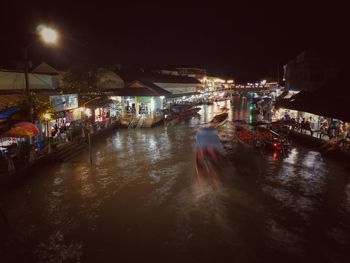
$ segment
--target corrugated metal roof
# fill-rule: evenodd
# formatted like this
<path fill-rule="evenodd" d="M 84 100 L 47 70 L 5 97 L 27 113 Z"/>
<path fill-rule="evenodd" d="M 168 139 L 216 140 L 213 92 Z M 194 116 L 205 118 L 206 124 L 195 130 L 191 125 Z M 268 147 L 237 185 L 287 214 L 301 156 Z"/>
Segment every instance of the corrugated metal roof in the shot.
<path fill-rule="evenodd" d="M 163 89 L 151 82 L 143 81 L 133 81 L 133 82 L 127 85 L 127 88 L 119 89 L 116 91 L 118 96 L 170 96 L 172 93 Z"/>
<path fill-rule="evenodd" d="M 197 84 L 201 84 L 201 82 L 195 78 L 183 76 L 178 76 L 168 75 L 156 73 L 148 72 L 144 72 L 132 70 L 120 70 L 122 71 L 117 71 L 117 74 L 126 82 L 131 82 L 136 80 L 150 82 L 168 83 Z"/>
<path fill-rule="evenodd" d="M 343 121 L 350 122 L 350 115 L 348 105 L 348 97 L 343 94 L 338 94 L 330 90 L 327 92 L 324 90 L 320 90 L 313 92 L 309 92 L 303 91 L 293 96 L 289 99 L 284 99 L 277 102 L 275 106 L 290 109 L 311 113 L 322 116 L 339 119 Z"/>
<path fill-rule="evenodd" d="M 25 90 L 25 78 L 24 73 L 18 72 L 4 71 L 0 71 L 0 90 L 8 91 L 21 90 Z M 34 74 L 30 73 L 28 75 L 30 87 L 31 90 L 53 90 L 57 89 L 59 84 L 58 79 L 54 76 L 43 74 Z"/>
<path fill-rule="evenodd" d="M 4 94 L 0 94 L 0 110 L 2 110 L 9 107 L 14 106 L 25 101 L 27 97 L 25 95 L 21 94 L 10 94 L 12 95 Z"/>

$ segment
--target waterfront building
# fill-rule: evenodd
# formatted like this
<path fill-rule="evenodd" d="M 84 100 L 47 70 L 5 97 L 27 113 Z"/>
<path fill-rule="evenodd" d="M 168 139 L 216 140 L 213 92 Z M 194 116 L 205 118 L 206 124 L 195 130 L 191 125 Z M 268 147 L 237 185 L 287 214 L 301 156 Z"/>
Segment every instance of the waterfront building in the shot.
<path fill-rule="evenodd" d="M 290 60 L 284 67 L 284 74 L 285 86 L 287 89 L 300 90 L 313 91 L 318 89 L 327 82 L 336 78 L 338 74 L 337 66 L 333 57 L 328 56 L 322 52 L 318 51 L 305 51 L 300 54 L 294 59 Z"/>
<path fill-rule="evenodd" d="M 123 79 L 119 77 L 116 73 L 110 70 L 106 69 L 98 69 L 98 81 L 96 86 L 96 91 L 85 92 L 81 94 L 81 98 L 78 105 L 82 108 L 82 116 L 87 116 L 91 121 L 97 129 L 102 129 L 120 120 L 122 106 L 120 98 L 117 95 L 119 90 L 123 89 L 125 86 Z"/>
<path fill-rule="evenodd" d="M 198 80 L 200 80 L 207 76 L 207 71 L 204 69 L 192 67 L 174 66 L 170 67 L 163 67 L 160 69 L 152 70 L 153 72 L 165 75 L 180 76 L 182 76 L 194 78 Z"/>
<path fill-rule="evenodd" d="M 32 95 L 32 108 L 35 115 L 33 121 L 41 133 L 37 139 L 42 141 L 43 135 L 50 136 L 51 127 L 56 124 L 59 127 L 80 118 L 78 108 L 78 99 L 76 94 L 68 94 L 62 95 L 59 91 L 59 81 L 60 83 L 58 72 L 55 72 L 54 69 L 46 64 L 41 64 L 41 67 L 28 74 L 30 91 Z M 25 106 L 28 99 L 25 90 L 25 77 L 23 72 L 2 70 L 0 73 L 0 111 L 5 110 L 10 107 L 14 107 L 18 108 L 21 115 L 20 119 L 22 120 L 29 119 L 28 111 L 23 109 Z M 43 116 L 37 114 L 42 114 L 45 112 L 38 112 L 41 110 L 36 108 L 36 100 L 43 104 L 50 105 L 52 109 L 49 120 L 44 120 Z M 2 142 L 6 144 L 6 140 L 13 141 L 13 138 L 3 138 Z M 50 72 L 46 72 L 49 68 Z M 44 69 L 46 73 L 42 73 Z"/>
<path fill-rule="evenodd" d="M 134 70 L 129 70 L 123 69 L 116 72 L 126 83 L 126 86 L 134 81 L 139 81 L 145 83 L 149 83 L 158 87 L 168 92 L 164 100 L 165 104 L 169 106 L 172 104 L 191 101 L 200 96 L 203 89 L 203 84 L 197 79 L 192 77 L 176 75 L 163 74 L 151 71 L 146 72 L 142 69 Z"/>
<path fill-rule="evenodd" d="M 116 100 L 118 100 L 118 96 L 122 106 L 121 111 L 121 125 L 129 127 L 151 127 L 164 119 L 163 111 L 164 107 L 164 99 L 172 94 L 169 91 L 165 90 L 151 82 L 136 80 L 126 85 L 126 87 L 117 91 L 117 95 Z"/>

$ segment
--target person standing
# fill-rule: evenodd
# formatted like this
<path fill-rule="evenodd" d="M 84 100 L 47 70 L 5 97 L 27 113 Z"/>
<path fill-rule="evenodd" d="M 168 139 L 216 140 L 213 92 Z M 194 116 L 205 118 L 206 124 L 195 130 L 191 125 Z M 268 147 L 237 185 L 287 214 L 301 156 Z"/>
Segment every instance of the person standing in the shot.
<path fill-rule="evenodd" d="M 345 136 L 344 128 L 343 127 L 343 123 L 342 121 L 338 121 L 336 127 L 336 133 L 337 139 L 343 139 Z"/>
<path fill-rule="evenodd" d="M 9 174 L 11 174 L 15 172 L 15 166 L 10 152 L 9 151 L 6 155 L 6 159 L 8 164 L 8 170 Z"/>
<path fill-rule="evenodd" d="M 300 128 L 302 134 L 303 132 L 303 131 L 305 128 L 305 118 L 302 118 L 302 120 L 300 124 Z"/>
<path fill-rule="evenodd" d="M 328 134 L 329 126 L 327 118 L 326 120 L 325 118 L 322 122 L 320 130 L 321 130 L 320 135 L 320 139 L 323 135 L 327 135 Z"/>
<path fill-rule="evenodd" d="M 334 138 L 335 138 L 336 134 L 336 127 L 335 122 L 332 122 L 328 130 L 329 131 L 328 134 L 330 140 Z"/>
<path fill-rule="evenodd" d="M 290 119 L 289 113 L 286 111 L 284 116 L 284 120 L 287 121 L 291 120 Z"/>

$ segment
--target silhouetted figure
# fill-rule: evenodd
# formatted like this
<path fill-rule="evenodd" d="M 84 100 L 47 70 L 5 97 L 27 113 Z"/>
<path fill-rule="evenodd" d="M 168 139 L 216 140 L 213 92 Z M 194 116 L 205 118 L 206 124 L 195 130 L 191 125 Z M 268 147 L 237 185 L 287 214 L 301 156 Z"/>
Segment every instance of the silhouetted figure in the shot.
<path fill-rule="evenodd" d="M 302 120 L 300 124 L 300 128 L 302 134 L 303 132 L 303 131 L 305 128 L 305 118 L 302 118 Z"/>

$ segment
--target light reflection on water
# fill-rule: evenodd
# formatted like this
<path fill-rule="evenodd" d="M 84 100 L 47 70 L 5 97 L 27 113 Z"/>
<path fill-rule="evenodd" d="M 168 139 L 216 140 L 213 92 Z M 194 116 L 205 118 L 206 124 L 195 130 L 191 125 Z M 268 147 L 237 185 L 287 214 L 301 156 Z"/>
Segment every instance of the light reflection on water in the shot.
<path fill-rule="evenodd" d="M 254 262 L 282 260 L 286 262 L 309 261 L 315 259 L 322 261 L 340 261 L 349 255 L 346 249 L 349 244 L 350 228 L 350 182 L 347 171 L 343 165 L 323 158 L 318 152 L 295 145 L 286 157 L 249 149 L 235 141 L 233 124 L 228 123 L 220 129 L 219 135 L 224 145 L 227 160 L 217 182 L 195 181 L 194 152 L 194 142 L 197 129 L 212 119 L 221 106 L 231 109 L 230 103 L 226 101 L 212 106 L 203 106 L 200 115 L 184 120 L 173 126 L 144 129 L 119 130 L 113 135 L 95 143 L 93 149 L 93 167 L 89 166 L 89 156 L 86 152 L 70 162 L 43 168 L 17 188 L 1 195 L 1 202 L 11 222 L 12 230 L 6 234 L 0 255 L 5 261 L 48 262 L 92 262 L 126 258 L 130 260 L 151 259 L 155 261 L 193 262 L 200 261 L 208 262 L 233 258 L 238 262 Z M 229 113 L 229 119 L 249 118 L 249 104 L 236 98 L 233 109 Z"/>

